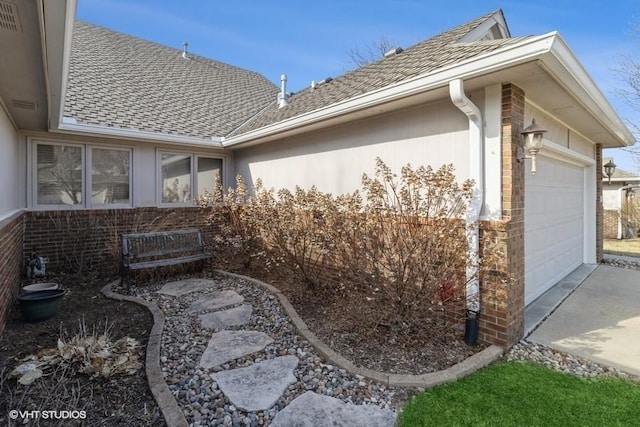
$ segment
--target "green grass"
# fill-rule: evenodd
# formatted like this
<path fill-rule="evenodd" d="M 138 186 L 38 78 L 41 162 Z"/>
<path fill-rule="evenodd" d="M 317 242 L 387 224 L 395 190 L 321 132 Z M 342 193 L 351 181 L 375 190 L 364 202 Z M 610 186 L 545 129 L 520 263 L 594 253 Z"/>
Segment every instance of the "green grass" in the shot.
<path fill-rule="evenodd" d="M 399 425 L 403 427 L 424 426 L 601 426 L 640 426 L 640 385 L 631 382 L 615 379 L 586 379 L 552 370 L 536 364 L 520 362 L 499 362 L 459 381 L 428 390 L 414 397 L 405 407 L 401 415 Z"/>
<path fill-rule="evenodd" d="M 640 238 L 636 238 L 632 239 L 625 239 L 621 240 L 611 239 L 605 239 L 603 243 L 604 251 L 611 253 L 627 254 L 633 256 L 640 256 Z"/>

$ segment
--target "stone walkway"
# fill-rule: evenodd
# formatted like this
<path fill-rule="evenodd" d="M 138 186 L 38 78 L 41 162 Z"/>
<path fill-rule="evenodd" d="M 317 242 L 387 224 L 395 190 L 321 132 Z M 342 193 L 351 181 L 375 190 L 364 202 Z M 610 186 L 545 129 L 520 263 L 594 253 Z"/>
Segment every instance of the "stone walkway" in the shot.
<path fill-rule="evenodd" d="M 393 392 L 384 386 L 325 363 L 309 344 L 297 334 L 273 296 L 245 282 L 228 279 L 188 279 L 167 283 L 158 289 L 147 289 L 139 296 L 160 306 L 167 321 L 162 338 L 161 365 L 165 379 L 191 425 L 253 426 L 258 425 L 291 426 L 393 426 L 397 418 L 391 403 Z"/>

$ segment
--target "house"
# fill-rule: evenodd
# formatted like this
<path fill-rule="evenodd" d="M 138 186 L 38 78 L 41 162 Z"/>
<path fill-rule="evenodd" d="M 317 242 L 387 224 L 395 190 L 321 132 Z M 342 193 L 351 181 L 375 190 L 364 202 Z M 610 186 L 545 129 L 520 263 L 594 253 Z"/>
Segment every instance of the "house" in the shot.
<path fill-rule="evenodd" d="M 640 232 L 640 195 L 640 177 L 630 172 L 616 168 L 610 178 L 606 176 L 606 171 L 604 171 L 603 184 L 603 234 L 604 238 L 615 239 L 621 239 L 633 237 L 638 237 Z M 612 158 L 605 158 L 602 163 L 606 165 L 610 161 L 614 162 Z"/>
<path fill-rule="evenodd" d="M 460 179 L 473 178 L 477 184 L 472 211 L 479 215 L 482 239 L 489 239 L 505 253 L 499 268 L 514 277 L 511 285 L 497 283 L 490 294 L 482 294 L 480 339 L 507 347 L 523 337 L 525 307 L 581 264 L 595 264 L 602 259 L 602 148 L 631 146 L 635 139 L 558 33 L 512 38 L 501 10 L 490 13 L 409 48 L 394 50 L 377 62 L 289 95 L 284 77 L 280 88 L 258 74 L 75 20 L 75 0 L 3 1 L 14 21 L 0 26 L 0 96 L 4 104 L 0 116 L 0 180 L 14 184 L 0 189 L 0 245 L 5 261 L 0 267 L 0 316 L 4 316 L 18 285 L 23 257 L 35 247 L 55 261 L 63 251 L 68 257 L 79 241 L 92 245 L 83 249 L 97 257 L 105 253 L 104 235 L 86 225 L 84 236 L 51 229 L 50 222 L 71 212 L 88 221 L 108 211 L 125 223 L 134 211 L 155 218 L 170 213 L 179 224 L 198 223 L 194 200 L 219 174 L 227 184 L 239 173 L 249 182 L 261 177 L 267 187 L 317 186 L 322 191 L 341 193 L 356 189 L 362 172 L 372 172 L 376 156 L 396 170 L 403 166 L 454 164 Z M 546 130 L 543 146 L 533 160 L 524 150 L 521 132 L 534 121 Z"/>

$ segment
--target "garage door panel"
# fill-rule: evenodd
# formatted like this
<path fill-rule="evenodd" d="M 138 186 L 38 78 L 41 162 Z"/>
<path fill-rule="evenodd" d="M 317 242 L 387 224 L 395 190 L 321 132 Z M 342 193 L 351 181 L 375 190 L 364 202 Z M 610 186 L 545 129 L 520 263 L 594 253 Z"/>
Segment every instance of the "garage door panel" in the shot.
<path fill-rule="evenodd" d="M 542 156 L 538 156 L 539 174 L 525 176 L 525 303 L 529 304 L 548 289 L 576 268 L 583 263 L 584 227 L 584 168 Z"/>

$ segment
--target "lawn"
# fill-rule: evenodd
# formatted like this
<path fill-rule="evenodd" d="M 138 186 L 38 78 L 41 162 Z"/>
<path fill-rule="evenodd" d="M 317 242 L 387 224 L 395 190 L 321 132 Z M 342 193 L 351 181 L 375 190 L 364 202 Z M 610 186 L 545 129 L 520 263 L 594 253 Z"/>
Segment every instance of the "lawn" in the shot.
<path fill-rule="evenodd" d="M 604 252 L 612 253 L 625 254 L 640 256 L 640 238 L 633 239 L 624 239 L 620 240 L 614 239 L 605 239 L 603 243 L 604 248 Z"/>
<path fill-rule="evenodd" d="M 457 382 L 441 386 L 422 393 L 412 399 L 404 408 L 399 425 L 403 427 L 425 426 L 640 426 L 640 385 L 617 379 L 586 379 L 552 370 L 536 364 L 521 362 L 500 362 Z"/>

